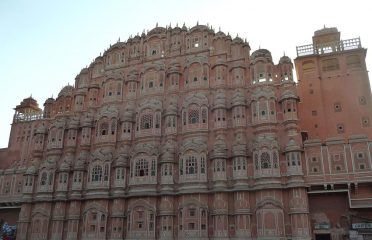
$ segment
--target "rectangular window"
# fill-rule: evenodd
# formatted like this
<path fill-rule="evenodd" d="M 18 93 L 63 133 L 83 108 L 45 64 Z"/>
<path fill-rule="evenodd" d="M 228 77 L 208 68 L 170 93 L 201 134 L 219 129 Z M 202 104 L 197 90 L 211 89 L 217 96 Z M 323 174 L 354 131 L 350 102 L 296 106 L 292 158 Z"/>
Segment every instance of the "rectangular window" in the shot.
<path fill-rule="evenodd" d="M 339 63 L 337 58 L 332 58 L 330 59 L 326 59 L 322 61 L 322 70 L 326 72 L 327 71 L 331 71 L 338 70 L 339 68 Z"/>
<path fill-rule="evenodd" d="M 195 223 L 189 223 L 188 226 L 188 230 L 194 230 L 195 228 Z"/>
<path fill-rule="evenodd" d="M 189 211 L 189 215 L 190 217 L 194 217 L 195 216 L 196 210 L 194 209 L 190 209 Z"/>

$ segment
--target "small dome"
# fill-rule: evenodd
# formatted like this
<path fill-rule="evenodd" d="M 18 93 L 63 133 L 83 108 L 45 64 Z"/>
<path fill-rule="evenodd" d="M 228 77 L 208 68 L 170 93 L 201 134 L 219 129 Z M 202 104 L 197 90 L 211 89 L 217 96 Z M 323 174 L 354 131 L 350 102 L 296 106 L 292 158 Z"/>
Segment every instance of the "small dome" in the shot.
<path fill-rule="evenodd" d="M 225 142 L 225 140 L 222 136 L 218 136 L 213 146 L 213 149 L 212 158 L 227 158 L 227 146 Z"/>
<path fill-rule="evenodd" d="M 64 162 L 61 163 L 60 168 L 59 166 L 60 171 L 69 171 L 70 169 L 70 164 L 68 164 L 68 163 L 64 161 Z"/>
<path fill-rule="evenodd" d="M 73 117 L 69 120 L 68 124 L 68 128 L 71 129 L 75 129 L 79 127 L 79 122 L 80 122 L 78 117 Z"/>
<path fill-rule="evenodd" d="M 133 122 L 134 116 L 134 111 L 133 113 L 132 109 L 124 109 L 126 110 L 122 113 L 121 120 L 127 122 Z"/>
<path fill-rule="evenodd" d="M 116 159 L 115 166 L 118 167 L 122 167 L 127 165 L 127 160 L 129 156 L 127 153 L 121 153 Z"/>
<path fill-rule="evenodd" d="M 177 115 L 178 110 L 176 104 L 173 104 L 173 103 L 169 105 L 166 110 L 166 115 Z"/>
<path fill-rule="evenodd" d="M 254 60 L 259 59 L 257 58 L 262 58 L 266 59 L 271 62 L 272 62 L 272 59 L 271 52 L 266 49 L 259 49 L 255 51 L 251 54 L 251 59 Z"/>
<path fill-rule="evenodd" d="M 71 96 L 74 89 L 74 87 L 69 85 L 66 86 L 59 92 L 58 97 L 65 96 Z"/>
<path fill-rule="evenodd" d="M 299 97 L 294 92 L 290 90 L 287 90 L 283 92 L 280 97 L 279 102 L 280 102 L 286 99 L 299 99 Z"/>
<path fill-rule="evenodd" d="M 226 100 L 225 93 L 221 91 L 220 91 L 215 95 L 214 102 L 214 108 L 226 108 Z"/>
<path fill-rule="evenodd" d="M 232 106 L 245 105 L 246 105 L 244 94 L 240 89 L 237 89 L 234 93 L 232 99 Z"/>
<path fill-rule="evenodd" d="M 338 29 L 335 27 L 331 27 L 329 28 L 325 27 L 322 29 L 318 30 L 314 32 L 314 36 L 326 35 L 327 34 L 334 33 L 338 33 Z"/>
<path fill-rule="evenodd" d="M 224 32 L 220 31 L 216 33 L 214 37 L 214 39 L 225 38 L 226 36 L 226 34 Z"/>
<path fill-rule="evenodd" d="M 233 43 L 244 43 L 244 41 L 239 37 L 237 36 L 233 39 Z"/>
<path fill-rule="evenodd" d="M 88 113 L 88 114 L 85 115 L 81 117 L 81 120 L 80 120 L 82 128 L 83 127 L 89 127 L 93 125 L 93 116 Z"/>
<path fill-rule="evenodd" d="M 301 149 L 299 145 L 292 139 L 287 143 L 285 150 L 286 152 L 291 151 L 300 151 Z"/>
<path fill-rule="evenodd" d="M 175 149 L 174 143 L 171 141 L 167 141 L 163 146 L 161 150 L 162 151 L 161 160 L 163 162 L 172 162 L 174 161 Z"/>
<path fill-rule="evenodd" d="M 89 72 L 88 68 L 83 68 L 80 73 L 81 74 L 88 74 Z"/>
<path fill-rule="evenodd" d="M 280 64 L 289 63 L 287 64 L 292 64 L 292 63 L 291 59 L 287 56 L 282 56 L 279 61 Z"/>
<path fill-rule="evenodd" d="M 52 104 L 56 101 L 55 100 L 54 98 L 49 98 L 44 102 L 44 106 L 51 104 Z"/>
<path fill-rule="evenodd" d="M 84 169 L 85 167 L 85 161 L 84 161 L 80 159 L 79 159 L 75 162 L 74 167 L 75 170 Z"/>
<path fill-rule="evenodd" d="M 207 30 L 208 32 L 209 28 L 205 25 L 201 25 L 197 24 L 197 25 L 191 28 L 190 31 L 190 32 L 197 31 L 197 30 L 200 31 Z"/>
<path fill-rule="evenodd" d="M 150 30 L 148 34 L 147 35 L 148 37 L 152 35 L 158 34 L 162 34 L 166 32 L 166 29 L 163 27 L 157 27 L 159 26 L 155 27 L 154 29 Z"/>

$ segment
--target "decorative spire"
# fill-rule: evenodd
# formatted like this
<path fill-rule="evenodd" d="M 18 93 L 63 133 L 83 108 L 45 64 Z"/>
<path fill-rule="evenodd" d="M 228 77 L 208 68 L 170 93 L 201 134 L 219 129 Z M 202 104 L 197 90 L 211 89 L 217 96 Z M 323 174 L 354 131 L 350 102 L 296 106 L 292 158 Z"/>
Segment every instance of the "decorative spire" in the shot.
<path fill-rule="evenodd" d="M 156 27 L 158 27 L 158 21 L 156 24 Z"/>
<path fill-rule="evenodd" d="M 199 21 L 198 20 L 196 25 L 198 26 L 199 25 Z"/>

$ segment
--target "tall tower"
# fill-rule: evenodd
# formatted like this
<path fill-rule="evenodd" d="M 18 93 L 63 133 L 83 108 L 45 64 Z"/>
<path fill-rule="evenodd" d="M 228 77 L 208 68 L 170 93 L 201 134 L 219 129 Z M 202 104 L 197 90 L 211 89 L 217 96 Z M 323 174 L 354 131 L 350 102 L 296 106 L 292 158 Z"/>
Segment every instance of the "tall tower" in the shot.
<path fill-rule="evenodd" d="M 365 61 L 366 53 L 366 49 L 362 47 L 360 38 L 344 40 L 340 40 L 340 32 L 335 28 L 324 28 L 315 32 L 313 38 L 313 44 L 306 45 L 297 47 L 297 56 L 295 63 L 299 85 L 298 91 L 300 97 L 299 116 L 301 120 L 301 128 L 304 132 L 303 137 L 311 139 L 317 139 L 324 140 L 333 137 L 345 137 L 362 134 L 372 137 L 372 129 L 371 124 L 372 118 L 371 91 Z"/>

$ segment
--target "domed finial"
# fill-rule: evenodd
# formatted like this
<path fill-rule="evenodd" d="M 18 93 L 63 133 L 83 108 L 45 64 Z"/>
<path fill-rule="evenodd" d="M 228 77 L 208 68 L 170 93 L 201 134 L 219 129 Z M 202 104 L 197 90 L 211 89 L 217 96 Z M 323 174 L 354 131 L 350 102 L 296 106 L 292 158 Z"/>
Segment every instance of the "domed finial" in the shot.
<path fill-rule="evenodd" d="M 221 32 L 221 27 L 219 25 L 219 32 Z"/>
<path fill-rule="evenodd" d="M 283 56 L 286 56 L 285 51 L 283 52 Z"/>

